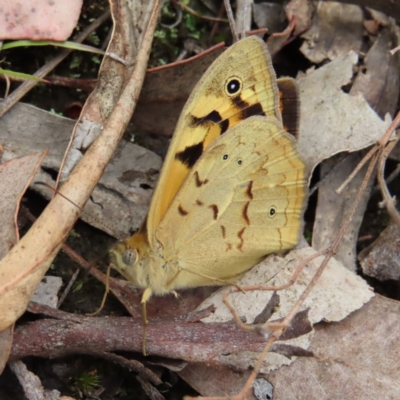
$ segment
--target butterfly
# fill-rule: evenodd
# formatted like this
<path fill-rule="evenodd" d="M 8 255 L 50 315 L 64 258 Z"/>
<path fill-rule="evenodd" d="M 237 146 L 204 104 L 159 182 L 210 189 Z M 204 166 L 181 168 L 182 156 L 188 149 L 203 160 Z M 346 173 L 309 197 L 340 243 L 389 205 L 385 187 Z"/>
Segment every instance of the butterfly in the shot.
<path fill-rule="evenodd" d="M 296 139 L 298 124 L 299 97 L 296 83 L 290 78 L 277 80 L 266 45 L 259 37 L 251 36 L 234 44 L 215 60 L 195 87 L 180 115 L 151 203 L 148 215 L 139 229 L 133 236 L 116 244 L 110 251 L 112 266 L 137 287 L 144 289 L 142 300 L 143 306 L 154 295 L 163 295 L 179 289 L 210 285 L 229 284 L 270 254 L 282 252 L 295 246 L 301 233 L 303 215 L 307 194 L 307 181 L 305 163 L 297 150 Z"/>

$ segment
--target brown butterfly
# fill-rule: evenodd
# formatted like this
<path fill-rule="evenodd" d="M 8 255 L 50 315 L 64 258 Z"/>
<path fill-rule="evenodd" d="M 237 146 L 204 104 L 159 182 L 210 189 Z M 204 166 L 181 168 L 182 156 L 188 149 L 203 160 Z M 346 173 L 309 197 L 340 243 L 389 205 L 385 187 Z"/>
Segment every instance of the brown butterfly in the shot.
<path fill-rule="evenodd" d="M 128 239 L 116 244 L 111 251 L 112 266 L 136 286 L 145 289 L 141 303 L 146 303 L 153 294 L 162 295 L 182 288 L 227 284 L 234 281 L 269 254 L 284 251 L 296 245 L 302 230 L 302 220 L 307 194 L 307 180 L 304 163 L 298 151 L 294 136 L 297 132 L 299 100 L 297 86 L 291 78 L 277 80 L 266 45 L 260 38 L 252 36 L 238 42 L 225 51 L 209 68 L 194 89 L 181 114 L 153 196 L 148 215 L 138 232 Z"/>

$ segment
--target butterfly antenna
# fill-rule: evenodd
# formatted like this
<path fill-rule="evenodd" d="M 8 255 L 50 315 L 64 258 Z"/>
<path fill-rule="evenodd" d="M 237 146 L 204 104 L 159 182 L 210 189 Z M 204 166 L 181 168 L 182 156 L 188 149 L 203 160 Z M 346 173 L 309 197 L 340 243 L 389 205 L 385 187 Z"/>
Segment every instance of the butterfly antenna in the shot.
<path fill-rule="evenodd" d="M 145 357 L 147 355 L 146 350 L 146 338 L 148 321 L 147 319 L 147 315 L 146 302 L 142 303 L 142 309 L 143 323 L 143 327 L 142 346 L 142 352 Z"/>
<path fill-rule="evenodd" d="M 98 314 L 104 307 L 109 291 L 109 281 L 110 275 L 111 265 L 108 265 L 106 275 L 106 279 L 105 290 L 102 301 L 99 307 L 95 312 L 86 315 L 93 316 L 94 316 Z"/>

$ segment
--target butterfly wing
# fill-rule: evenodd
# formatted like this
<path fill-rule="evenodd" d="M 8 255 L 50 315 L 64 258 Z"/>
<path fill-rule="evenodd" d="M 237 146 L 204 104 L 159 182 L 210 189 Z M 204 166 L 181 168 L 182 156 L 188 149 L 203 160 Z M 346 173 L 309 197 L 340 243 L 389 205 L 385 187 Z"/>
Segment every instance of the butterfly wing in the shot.
<path fill-rule="evenodd" d="M 233 128 L 212 143 L 193 167 L 186 180 L 167 211 L 156 232 L 157 238 L 164 248 L 164 257 L 168 263 L 176 265 L 182 271 L 170 285 L 170 289 L 211 284 L 216 284 L 215 280 L 204 278 L 207 276 L 228 281 L 234 279 L 263 259 L 268 254 L 278 252 L 291 248 L 297 243 L 301 229 L 307 184 L 305 174 L 305 165 L 297 151 L 295 139 L 282 129 L 281 123 L 277 119 L 262 117 L 251 117 Z"/>
<path fill-rule="evenodd" d="M 211 143 L 229 129 L 252 115 L 262 115 L 274 118 L 281 122 L 281 116 L 279 108 L 278 91 L 275 74 L 266 45 L 259 37 L 251 36 L 236 43 L 224 52 L 210 67 L 195 87 L 181 114 L 162 169 L 157 187 L 153 196 L 147 220 L 147 232 L 150 248 L 155 245 L 154 233 L 189 172 L 194 165 Z"/>

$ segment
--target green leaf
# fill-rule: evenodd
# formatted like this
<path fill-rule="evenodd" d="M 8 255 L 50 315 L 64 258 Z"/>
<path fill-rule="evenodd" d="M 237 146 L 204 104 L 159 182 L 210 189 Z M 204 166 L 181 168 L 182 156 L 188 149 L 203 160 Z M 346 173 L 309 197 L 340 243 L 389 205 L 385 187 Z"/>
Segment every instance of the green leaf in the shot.
<path fill-rule="evenodd" d="M 21 73 L 9 70 L 5 70 L 0 68 L 0 74 L 3 74 L 8 76 L 26 79 L 34 80 L 40 82 L 48 83 L 48 81 L 30 74 Z"/>
<path fill-rule="evenodd" d="M 0 50 L 5 50 L 20 47 L 42 46 L 46 46 L 50 45 L 58 47 L 66 48 L 74 50 L 84 51 L 104 55 L 105 53 L 104 51 L 94 47 L 82 44 L 69 41 L 62 42 L 50 41 L 39 41 L 23 40 L 17 41 L 9 42 L 5 44 L 4 43 Z"/>

